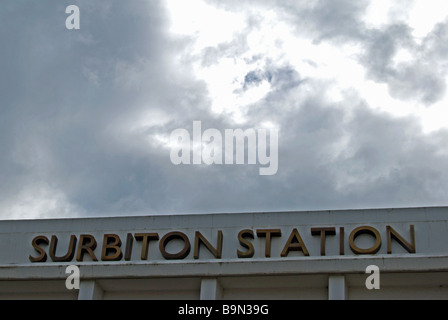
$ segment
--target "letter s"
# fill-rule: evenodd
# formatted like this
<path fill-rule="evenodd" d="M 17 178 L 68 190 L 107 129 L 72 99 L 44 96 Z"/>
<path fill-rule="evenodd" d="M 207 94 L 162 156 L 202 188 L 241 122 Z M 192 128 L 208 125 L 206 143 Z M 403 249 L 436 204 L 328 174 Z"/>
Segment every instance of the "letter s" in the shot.
<path fill-rule="evenodd" d="M 47 237 L 42 235 L 40 235 L 35 237 L 32 241 L 32 245 L 35 250 L 41 254 L 37 257 L 29 256 L 29 260 L 32 262 L 45 262 L 47 259 L 47 255 L 45 251 L 41 246 L 39 245 L 43 243 L 47 245 L 49 244 L 49 241 Z"/>

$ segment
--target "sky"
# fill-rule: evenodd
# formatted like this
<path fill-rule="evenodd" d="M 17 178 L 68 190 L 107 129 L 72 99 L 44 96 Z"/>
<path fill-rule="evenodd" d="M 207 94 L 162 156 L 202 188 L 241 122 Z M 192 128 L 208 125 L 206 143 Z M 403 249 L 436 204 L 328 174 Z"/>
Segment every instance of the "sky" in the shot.
<path fill-rule="evenodd" d="M 444 0 L 394 0 L 388 1 L 310 0 L 187 0 L 109 0 L 2 0 L 0 11 L 0 219 L 29 219 L 134 215 L 387 208 L 448 205 L 448 2 Z M 226 165 L 174 165 L 170 160 L 170 133 L 181 127 L 191 132 L 194 121 L 201 121 L 202 128 L 229 129 L 269 128 L 278 130 L 278 171 L 273 175 L 258 175 L 259 167 L 250 164 Z M 66 8 L 69 4 L 79 6 L 80 29 L 66 29 Z"/>

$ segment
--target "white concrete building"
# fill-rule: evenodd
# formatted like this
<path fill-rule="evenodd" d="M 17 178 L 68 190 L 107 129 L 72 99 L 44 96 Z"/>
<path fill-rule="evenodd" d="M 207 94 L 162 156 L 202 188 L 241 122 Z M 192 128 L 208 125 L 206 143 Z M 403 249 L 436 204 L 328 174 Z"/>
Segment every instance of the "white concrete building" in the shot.
<path fill-rule="evenodd" d="M 258 299 L 448 299 L 448 207 L 421 208 L 253 213 L 193 215 L 172 215 L 96 218 L 0 221 L 0 299 Z M 71 280 L 75 274 L 65 273 L 68 265 L 79 266 L 80 288 L 68 290 L 66 286 L 67 276 Z M 366 268 L 372 265 L 378 267 L 379 273 L 366 273 Z M 369 283 L 379 285 L 379 289 L 367 289 L 365 280 Z"/>

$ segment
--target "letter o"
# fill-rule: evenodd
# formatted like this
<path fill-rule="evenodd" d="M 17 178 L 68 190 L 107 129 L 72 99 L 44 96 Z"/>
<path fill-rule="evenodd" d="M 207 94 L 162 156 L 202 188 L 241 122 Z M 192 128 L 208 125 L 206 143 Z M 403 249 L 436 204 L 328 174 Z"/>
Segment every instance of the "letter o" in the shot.
<path fill-rule="evenodd" d="M 352 251 L 356 254 L 374 254 L 378 252 L 381 246 L 381 237 L 379 233 L 375 228 L 368 226 L 362 226 L 358 227 L 352 231 L 349 237 L 349 244 Z M 355 245 L 354 241 L 360 234 L 368 234 L 374 237 L 376 241 L 374 245 L 370 248 L 364 249 L 362 249 Z"/>
<path fill-rule="evenodd" d="M 169 232 L 163 236 L 159 243 L 159 249 L 163 257 L 168 260 L 181 259 L 183 259 L 188 256 L 189 253 L 191 248 L 190 242 L 188 238 L 184 233 L 180 232 Z M 175 239 L 179 239 L 184 241 L 184 246 L 182 250 L 177 253 L 168 253 L 165 249 L 167 243 Z"/>

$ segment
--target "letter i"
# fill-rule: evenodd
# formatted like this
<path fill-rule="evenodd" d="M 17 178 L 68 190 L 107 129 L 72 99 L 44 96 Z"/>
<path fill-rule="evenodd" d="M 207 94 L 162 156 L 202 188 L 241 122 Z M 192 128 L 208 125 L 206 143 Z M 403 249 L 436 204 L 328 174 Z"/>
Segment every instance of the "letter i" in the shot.
<path fill-rule="evenodd" d="M 124 259 L 127 261 L 131 260 L 131 256 L 133 245 L 133 239 L 134 239 L 132 234 L 128 232 L 127 237 L 125 249 L 125 254 Z"/>

